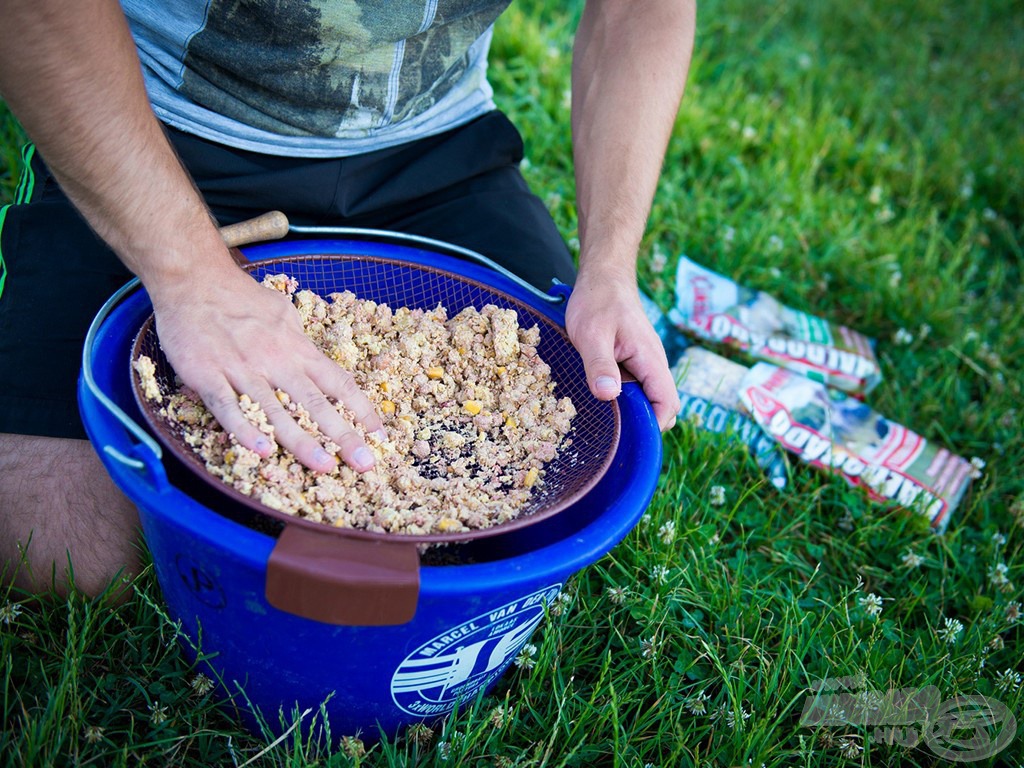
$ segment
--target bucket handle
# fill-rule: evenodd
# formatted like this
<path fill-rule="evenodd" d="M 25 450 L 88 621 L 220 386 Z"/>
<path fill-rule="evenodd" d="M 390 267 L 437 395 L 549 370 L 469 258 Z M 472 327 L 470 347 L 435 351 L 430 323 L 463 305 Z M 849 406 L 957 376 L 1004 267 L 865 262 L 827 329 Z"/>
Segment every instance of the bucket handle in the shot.
<path fill-rule="evenodd" d="M 546 293 L 483 254 L 464 247 L 427 237 L 413 234 L 374 229 L 326 226 L 305 226 L 288 224 L 288 232 L 306 235 L 339 235 L 349 237 L 388 241 L 423 246 L 433 251 L 458 257 L 481 264 L 500 274 L 545 303 L 556 306 L 566 303 L 569 292 L 569 287 L 554 277 L 552 281 L 554 290 Z"/>
<path fill-rule="evenodd" d="M 90 325 L 83 344 L 82 359 L 82 379 L 91 396 L 115 418 L 130 434 L 136 438 L 141 447 L 149 451 L 156 460 L 156 466 L 162 467 L 161 461 L 163 454 L 161 446 L 99 387 L 95 380 L 93 369 L 94 348 L 100 327 L 116 306 L 129 294 L 136 290 L 140 285 L 139 278 L 133 278 L 114 293 L 100 308 Z M 154 463 L 130 456 L 110 445 L 103 445 L 103 452 L 118 462 L 137 471 L 153 470 Z M 166 484 L 165 474 L 162 482 Z"/>

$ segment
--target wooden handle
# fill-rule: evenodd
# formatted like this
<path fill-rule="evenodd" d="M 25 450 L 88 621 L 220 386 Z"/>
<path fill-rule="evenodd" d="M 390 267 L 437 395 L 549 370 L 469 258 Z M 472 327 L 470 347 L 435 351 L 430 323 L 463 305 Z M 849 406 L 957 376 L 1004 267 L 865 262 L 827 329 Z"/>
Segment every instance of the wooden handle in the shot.
<path fill-rule="evenodd" d="M 255 242 L 280 239 L 289 233 L 289 223 L 286 215 L 279 211 L 272 211 L 254 218 L 223 227 L 219 230 L 226 245 L 231 248 Z"/>

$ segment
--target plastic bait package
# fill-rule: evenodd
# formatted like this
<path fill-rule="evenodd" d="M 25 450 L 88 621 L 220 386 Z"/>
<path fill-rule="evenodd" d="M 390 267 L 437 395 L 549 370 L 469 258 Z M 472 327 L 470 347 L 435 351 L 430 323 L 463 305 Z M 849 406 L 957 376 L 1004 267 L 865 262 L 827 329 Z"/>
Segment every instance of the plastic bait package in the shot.
<path fill-rule="evenodd" d="M 670 322 L 668 318 L 655 301 L 640 289 L 639 294 L 645 314 L 657 333 L 662 342 L 666 352 L 666 357 L 670 362 L 690 344 L 689 340 Z"/>
<path fill-rule="evenodd" d="M 756 360 L 766 361 L 801 373 L 810 378 L 861 397 L 881 382 L 881 370 L 873 349 L 874 341 L 858 332 L 784 305 L 766 293 L 747 288 L 682 256 L 678 265 L 675 284 L 676 304 L 668 313 L 669 320 L 681 330 L 704 340 L 725 345 L 743 352 Z"/>
<path fill-rule="evenodd" d="M 682 406 L 679 418 L 694 420 L 702 428 L 714 433 L 729 435 L 747 445 L 758 464 L 776 488 L 783 489 L 788 481 L 788 466 L 785 454 L 779 447 L 756 423 L 739 411 L 739 387 L 748 369 L 740 365 L 700 347 L 689 347 L 678 359 L 672 369 Z"/>
<path fill-rule="evenodd" d="M 877 501 L 890 501 L 926 515 L 933 529 L 944 533 L 951 515 L 965 494 L 974 469 L 969 462 L 906 428 L 883 417 L 863 402 L 799 374 L 765 363 L 758 363 L 747 372 L 738 390 L 744 407 L 767 434 L 802 461 L 824 470 L 839 474 L 853 486 L 864 488 Z"/>

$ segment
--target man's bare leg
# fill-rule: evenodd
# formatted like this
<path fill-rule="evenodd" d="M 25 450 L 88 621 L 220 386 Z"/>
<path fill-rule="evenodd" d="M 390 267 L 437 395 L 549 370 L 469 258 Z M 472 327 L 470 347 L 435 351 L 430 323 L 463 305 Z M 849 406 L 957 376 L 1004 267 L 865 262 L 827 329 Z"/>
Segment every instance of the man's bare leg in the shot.
<path fill-rule="evenodd" d="M 68 551 L 73 568 L 75 585 L 82 591 L 94 596 L 106 589 L 120 569 L 127 576 L 135 575 L 139 565 L 139 524 L 136 508 L 114 485 L 89 441 L 8 434 L 0 435 L 0 574 L 6 566 L 7 580 L 14 572 L 14 585 L 33 592 L 48 591 L 52 582 L 59 594 L 66 594 L 68 586 Z M 26 563 L 21 563 L 23 550 L 27 550 Z"/>

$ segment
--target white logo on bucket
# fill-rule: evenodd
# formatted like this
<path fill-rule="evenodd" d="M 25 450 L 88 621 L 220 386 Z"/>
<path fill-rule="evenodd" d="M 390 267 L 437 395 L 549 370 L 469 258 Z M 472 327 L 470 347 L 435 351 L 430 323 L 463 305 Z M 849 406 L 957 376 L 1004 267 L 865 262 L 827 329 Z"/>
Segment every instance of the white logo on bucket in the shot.
<path fill-rule="evenodd" d="M 444 714 L 452 710 L 459 701 L 469 701 L 498 678 L 511 660 L 527 641 L 542 619 L 545 606 L 559 594 L 562 584 L 555 584 L 480 615 L 437 636 L 421 646 L 399 665 L 391 681 L 391 691 L 394 702 L 402 710 L 411 714 L 425 716 Z"/>

